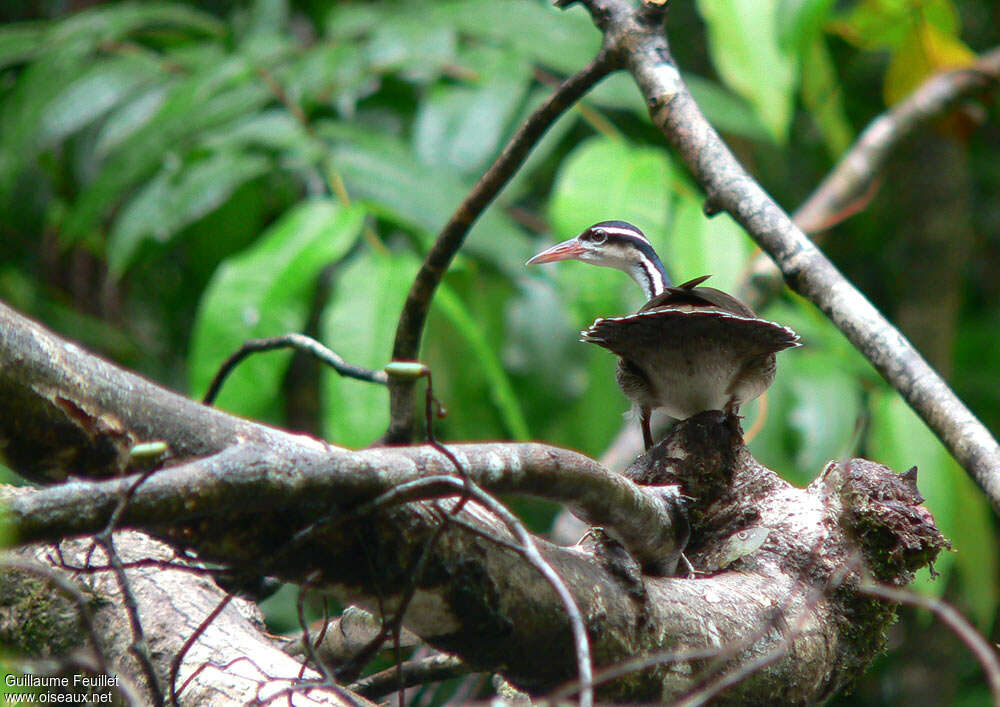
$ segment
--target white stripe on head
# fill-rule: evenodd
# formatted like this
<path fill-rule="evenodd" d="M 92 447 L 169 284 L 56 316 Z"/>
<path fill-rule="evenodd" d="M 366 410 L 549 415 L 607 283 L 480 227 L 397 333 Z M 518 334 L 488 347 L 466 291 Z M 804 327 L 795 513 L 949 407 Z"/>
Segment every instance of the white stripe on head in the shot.
<path fill-rule="evenodd" d="M 635 238 L 649 244 L 648 240 L 638 228 L 599 223 L 591 227 L 593 229 L 598 229 L 602 230 L 610 235 L 615 235 Z"/>

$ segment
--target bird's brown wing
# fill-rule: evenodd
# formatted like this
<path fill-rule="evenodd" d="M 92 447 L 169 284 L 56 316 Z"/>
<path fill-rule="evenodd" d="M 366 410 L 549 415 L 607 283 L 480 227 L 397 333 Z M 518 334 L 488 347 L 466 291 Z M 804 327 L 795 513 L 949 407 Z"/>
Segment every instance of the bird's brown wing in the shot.
<path fill-rule="evenodd" d="M 714 288 L 697 286 L 710 277 L 706 275 L 688 281 L 678 286 L 668 288 L 665 292 L 649 300 L 638 312 L 644 312 L 654 310 L 663 307 L 682 304 L 697 308 L 717 308 L 729 313 L 747 317 L 756 318 L 755 313 L 739 300 L 724 292 Z"/>
<path fill-rule="evenodd" d="M 777 323 L 755 317 L 736 314 L 714 307 L 677 309 L 673 307 L 662 307 L 622 317 L 597 319 L 589 328 L 581 333 L 581 341 L 597 344 L 622 357 L 631 358 L 643 350 L 659 350 L 676 348 L 693 339 L 708 339 L 724 342 L 729 346 L 742 348 L 750 356 L 773 353 L 801 345 L 798 335 L 791 329 Z"/>

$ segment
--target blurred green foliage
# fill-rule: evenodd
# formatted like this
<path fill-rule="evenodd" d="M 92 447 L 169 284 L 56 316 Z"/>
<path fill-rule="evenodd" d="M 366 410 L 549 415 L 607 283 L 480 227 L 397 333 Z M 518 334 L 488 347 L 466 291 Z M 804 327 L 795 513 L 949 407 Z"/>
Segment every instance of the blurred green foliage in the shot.
<path fill-rule="evenodd" d="M 0 15 L 0 297 L 80 343 L 198 397 L 223 359 L 247 338 L 305 330 L 354 363 L 379 368 L 388 360 L 398 312 L 422 253 L 522 119 L 561 78 L 585 65 L 600 45 L 600 36 L 580 6 L 561 12 L 535 0 L 467 0 L 327 3 L 320 0 L 215 1 L 198 3 L 112 3 L 64 14 L 62 3 L 8 3 Z M 711 272 L 715 286 L 732 290 L 744 276 L 755 246 L 728 217 L 704 218 L 700 190 L 653 129 L 632 80 L 621 74 L 607 79 L 548 132 L 523 169 L 476 224 L 434 302 L 422 350 L 449 416 L 438 424 L 442 439 L 539 439 L 599 455 L 622 425 L 626 404 L 614 382 L 614 357 L 575 341 L 592 318 L 635 309 L 641 294 L 622 274 L 574 263 L 528 271 L 522 262 L 541 247 L 605 218 L 629 219 L 645 229 L 677 281 Z M 1000 40 L 990 0 L 701 0 L 671 4 L 667 30 L 681 67 L 704 111 L 768 190 L 790 208 L 804 199 L 864 125 L 936 69 L 961 65 Z M 939 579 L 920 578 L 918 589 L 954 600 L 986 632 L 995 621 L 998 587 L 995 519 L 981 495 L 920 422 L 817 310 L 787 295 L 763 313 L 800 331 L 805 347 L 782 354 L 763 429 L 751 443 L 755 455 L 797 484 L 809 483 L 827 461 L 861 453 L 903 470 L 916 463 L 928 505 L 957 550 L 938 561 Z M 968 185 L 966 210 L 945 215 L 967 223 L 969 234 L 951 278 L 914 283 L 904 257 L 916 215 L 893 206 L 905 183 L 883 189 L 869 210 L 834 228 L 827 243 L 839 266 L 891 316 L 907 308 L 913 286 L 956 301 L 942 359 L 934 360 L 988 425 L 1000 430 L 1000 200 L 1000 129 L 993 109 L 976 130 L 940 130 L 928 137 L 956 146 Z M 245 362 L 224 387 L 218 405 L 237 413 L 322 434 L 333 443 L 361 447 L 386 429 L 386 391 L 317 370 L 289 353 L 272 353 Z M 956 701 L 980 694 L 981 683 L 938 677 L 937 691 Z M 869 681 L 890 698 L 921 691 L 876 674 Z M 534 527 L 544 528 L 554 511 L 549 504 L 525 504 Z M 961 653 L 947 664 L 956 677 L 970 672 L 971 658 Z M 762 408 L 747 405 L 748 428 Z M 940 170 L 941 185 L 956 181 L 953 172 Z"/>

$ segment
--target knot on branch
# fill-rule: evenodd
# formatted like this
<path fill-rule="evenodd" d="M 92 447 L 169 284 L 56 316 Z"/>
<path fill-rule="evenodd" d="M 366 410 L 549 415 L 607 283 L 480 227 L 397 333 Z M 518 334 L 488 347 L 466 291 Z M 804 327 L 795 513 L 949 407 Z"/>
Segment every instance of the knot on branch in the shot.
<path fill-rule="evenodd" d="M 831 463 L 824 472 L 829 485 L 838 484 L 844 508 L 840 518 L 843 529 L 856 543 L 863 553 L 867 565 L 878 580 L 900 586 L 912 580 L 914 572 L 925 565 L 931 565 L 941 550 L 951 548 L 950 543 L 939 531 L 917 488 L 917 466 L 902 474 L 897 474 L 887 467 L 865 459 L 853 459 L 845 464 Z"/>
<path fill-rule="evenodd" d="M 932 561 L 947 542 L 922 504 L 914 470 L 898 475 L 883 465 L 860 459 L 831 463 L 807 488 L 796 488 L 756 461 L 744 444 L 738 418 L 718 412 L 705 412 L 677 424 L 663 441 L 638 460 L 625 473 L 638 484 L 677 484 L 686 498 L 691 535 L 685 554 L 697 574 L 691 579 L 656 580 L 645 575 L 644 586 L 653 606 L 661 592 L 689 594 L 692 598 L 687 611 L 723 635 L 733 654 L 750 663 L 766 655 L 774 675 L 783 675 L 779 695 L 764 674 L 746 679 L 729 697 L 736 702 L 813 702 L 853 682 L 885 644 L 885 631 L 895 618 L 895 603 L 871 596 L 871 578 L 899 586 L 911 580 L 916 570 Z"/>
<path fill-rule="evenodd" d="M 884 465 L 862 459 L 830 463 L 821 475 L 805 489 L 795 488 L 753 458 L 743 441 L 738 417 L 710 410 L 677 424 L 666 438 L 624 472 L 635 483 L 646 485 L 676 484 L 688 499 L 686 506 L 692 535 L 686 552 L 696 569 L 712 573 L 739 562 L 741 568 L 803 572 L 815 581 L 818 567 L 824 576 L 853 562 L 861 562 L 878 580 L 899 585 L 908 583 L 917 569 L 933 562 L 940 550 L 949 547 L 917 490 L 915 469 L 899 475 Z"/>

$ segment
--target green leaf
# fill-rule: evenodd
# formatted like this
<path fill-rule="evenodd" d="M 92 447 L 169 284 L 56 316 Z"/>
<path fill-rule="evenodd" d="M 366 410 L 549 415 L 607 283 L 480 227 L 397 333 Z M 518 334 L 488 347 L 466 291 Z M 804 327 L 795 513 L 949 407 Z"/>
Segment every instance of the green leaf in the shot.
<path fill-rule="evenodd" d="M 854 138 L 853 130 L 846 114 L 843 91 L 824 38 L 818 35 L 811 44 L 805 48 L 803 55 L 802 84 L 801 90 L 803 102 L 823 138 L 824 144 L 831 159 L 837 159 L 847 150 Z"/>
<path fill-rule="evenodd" d="M 447 286 L 442 285 L 436 294 L 435 304 L 465 340 L 471 349 L 476 361 L 487 381 L 491 400 L 497 408 L 508 432 L 514 440 L 527 440 L 530 436 L 527 423 L 519 401 L 495 350 L 490 346 L 480 325 L 470 314 L 461 301 Z"/>
<path fill-rule="evenodd" d="M 656 148 L 640 147 L 603 137 L 594 137 L 579 144 L 564 160 L 557 176 L 548 210 L 552 230 L 562 238 L 571 237 L 597 221 L 613 219 L 626 220 L 639 226 L 650 239 L 662 240 L 666 235 L 671 215 L 670 191 L 673 179 L 671 163 L 665 152 Z"/>
<path fill-rule="evenodd" d="M 769 134 L 753 109 L 745 100 L 717 82 L 683 71 L 684 80 L 695 100 L 709 121 L 718 131 L 760 141 L 770 140 Z M 626 73 L 618 72 L 607 77 L 587 93 L 586 101 L 609 110 L 632 112 L 636 117 L 646 123 L 650 122 L 647 106 L 632 77 Z"/>
<path fill-rule="evenodd" d="M 892 105 L 904 98 L 935 72 L 969 66 L 975 62 L 976 56 L 958 37 L 939 29 L 929 22 L 922 21 L 914 24 L 911 32 L 907 33 L 894 52 L 886 74 L 883 92 L 887 105 Z"/>
<path fill-rule="evenodd" d="M 415 70 L 423 81 L 431 77 L 430 72 L 454 58 L 447 53 L 454 48 L 454 31 L 476 44 L 497 46 L 507 54 L 527 58 L 565 74 L 573 73 L 593 58 L 600 46 L 600 36 L 583 7 L 560 11 L 550 5 L 529 0 L 508 0 L 500 4 L 487 0 L 455 0 L 436 2 L 413 1 L 392 4 L 392 13 L 387 15 L 370 6 L 357 3 L 336 4 L 326 19 L 327 32 L 332 38 L 356 41 L 367 36 L 373 61 L 379 70 L 407 69 L 412 77 Z"/>
<path fill-rule="evenodd" d="M 727 84 L 751 103 L 773 139 L 784 144 L 792 115 L 794 92 L 799 78 L 795 57 L 780 46 L 777 23 L 778 0 L 699 0 L 697 6 L 707 26 L 709 51 L 713 64 Z"/>
<path fill-rule="evenodd" d="M 756 458 L 794 483 L 804 485 L 812 481 L 823 463 L 855 451 L 851 447 L 856 433 L 854 425 L 861 412 L 859 408 L 862 390 L 881 384 L 870 365 L 820 311 L 801 297 L 791 296 L 778 301 L 761 312 L 761 316 L 791 327 L 801 336 L 804 346 L 777 354 L 777 372 L 774 382 L 767 391 L 767 416 L 762 428 L 749 445 Z M 748 430 L 754 424 L 762 403 L 760 398 L 743 408 Z M 818 429 L 822 422 L 816 417 L 826 413 L 828 429 Z M 836 413 L 819 411 L 819 405 L 837 409 Z"/>
<path fill-rule="evenodd" d="M 845 369 L 836 355 L 828 352 L 814 350 L 795 355 L 780 353 L 780 366 L 794 399 L 788 414 L 787 421 L 797 434 L 796 467 L 805 472 L 807 480 L 815 477 L 828 461 L 844 459 L 854 452 L 859 420 L 862 414 L 861 385 L 849 369 Z"/>
<path fill-rule="evenodd" d="M 87 125 L 114 107 L 131 94 L 138 86 L 155 78 L 161 73 L 161 69 L 145 57 L 124 56 L 95 63 L 82 73 L 47 104 L 38 125 L 40 146 L 52 145 Z"/>
<path fill-rule="evenodd" d="M 421 103 L 414 123 L 414 144 L 418 158 L 428 164 L 454 167 L 463 172 L 479 173 L 498 151 L 506 128 L 525 96 L 530 82 L 531 65 L 525 60 L 489 47 L 478 47 L 463 54 L 463 66 L 476 74 L 474 79 L 459 85 L 436 85 Z"/>
<path fill-rule="evenodd" d="M 252 247 L 224 261 L 217 270 L 202 297 L 195 323 L 189 365 L 192 395 L 203 394 L 222 362 L 248 339 L 302 331 L 314 293 L 316 278 L 325 266 L 342 258 L 357 240 L 364 217 L 363 209 L 341 207 L 328 200 L 307 201 L 294 208 L 268 229 Z M 226 382 L 217 401 L 218 406 L 249 417 L 275 419 L 281 380 L 291 357 L 290 353 L 256 355 L 242 363 Z"/>
<path fill-rule="evenodd" d="M 381 369 L 391 358 L 392 343 L 399 314 L 419 263 L 411 253 L 383 254 L 365 250 L 354 259 L 338 274 L 332 297 L 321 315 L 320 328 L 323 342 L 352 364 Z M 326 372 L 322 382 L 325 436 L 334 443 L 351 447 L 364 446 L 386 430 L 388 424 L 388 394 L 384 387 L 343 378 L 332 372 Z"/>
<path fill-rule="evenodd" d="M 957 37 L 960 27 L 960 16 L 952 0 L 868 0 L 862 0 L 849 8 L 829 27 L 847 41 L 862 49 L 868 50 L 895 49 L 914 31 L 914 24 L 921 22 L 929 22 L 940 32 Z"/>
<path fill-rule="evenodd" d="M 579 124 L 579 112 L 569 111 L 561 116 L 545 133 L 539 142 L 535 144 L 520 169 L 516 172 L 500 194 L 499 199 L 508 203 L 513 203 L 536 188 L 538 172 L 552 164 L 561 144 L 573 128 Z M 512 126 L 518 126 L 551 94 L 549 89 L 535 88 L 521 107 L 519 114 L 512 121 Z"/>
<path fill-rule="evenodd" d="M 549 405 L 558 405 L 579 395 L 582 388 L 585 361 L 579 340 L 579 324 L 570 319 L 565 300 L 550 278 L 543 278 L 538 271 L 532 271 L 536 276 L 527 278 L 520 283 L 520 290 L 507 304 L 503 326 L 504 333 L 503 356 L 506 367 L 517 374 L 536 399 L 527 408 L 529 414 L 540 408 L 542 419 L 555 412 L 545 409 Z"/>
<path fill-rule="evenodd" d="M 83 58 L 83 54 L 78 48 L 69 47 L 45 56 L 27 67 L 19 74 L 15 85 L 0 105 L 0 184 L 0 193 L 6 198 L 29 161 L 33 159 L 41 148 L 39 127 L 42 123 L 46 109 L 64 89 L 79 73 L 79 63 Z"/>
<path fill-rule="evenodd" d="M 685 79 L 692 95 L 706 116 L 716 129 L 729 134 L 742 136 L 753 140 L 764 141 L 770 139 L 767 129 L 756 112 L 744 99 L 717 83 L 700 77 L 685 74 Z"/>
<path fill-rule="evenodd" d="M 382 215 L 411 227 L 417 226 L 428 234 L 435 232 L 444 225 L 464 195 L 464 185 L 444 170 L 430 168 L 419 163 L 408 146 L 390 136 L 344 124 L 326 122 L 317 125 L 316 132 L 331 142 L 332 158 L 332 170 L 341 177 L 352 199 L 366 200 Z"/>
<path fill-rule="evenodd" d="M 155 116 L 162 106 L 171 84 L 161 83 L 142 92 L 110 113 L 99 129 L 94 147 L 94 154 L 97 159 L 104 159 L 122 143 Z"/>
<path fill-rule="evenodd" d="M 595 56 L 600 46 L 600 36 L 585 10 L 579 6 L 560 11 L 548 3 L 540 3 L 529 0 L 506 0 L 502 4 L 488 0 L 456 0 L 458 1 L 433 3 L 428 14 L 432 18 L 456 27 L 464 35 L 506 45 L 510 49 L 562 73 L 569 74 L 577 71 Z"/>
<path fill-rule="evenodd" d="M 800 50 L 810 45 L 821 35 L 823 26 L 831 15 L 836 0 L 779 0 L 776 12 L 777 22 L 777 30 L 781 47 L 790 51 Z"/>
<path fill-rule="evenodd" d="M 26 61 L 35 57 L 43 49 L 42 42 L 48 26 L 45 22 L 21 22 L 7 25 L 0 27 L 0 69 Z"/>
<path fill-rule="evenodd" d="M 331 143 L 332 163 L 331 171 L 342 179 L 351 198 L 365 201 L 376 213 L 409 229 L 415 229 L 426 244 L 440 231 L 471 188 L 473 182 L 457 179 L 452 170 L 425 165 L 416 159 L 410 146 L 387 135 L 341 123 L 321 122 L 315 127 L 316 133 Z M 523 272 L 523 263 L 531 254 L 531 247 L 523 233 L 504 213 L 494 207 L 487 209 L 470 230 L 463 252 L 483 258 L 513 276 Z"/>
<path fill-rule="evenodd" d="M 284 89 L 289 98 L 299 104 L 308 112 L 311 106 L 326 108 L 332 101 L 342 116 L 353 117 L 357 101 L 375 91 L 378 86 L 364 57 L 362 48 L 353 43 L 344 45 L 319 42 L 283 64 L 274 71 L 276 79 Z"/>
<path fill-rule="evenodd" d="M 284 109 L 271 109 L 247 116 L 244 120 L 209 131 L 202 137 L 200 145 L 208 149 L 220 152 L 253 149 L 262 149 L 284 154 L 306 152 L 312 143 L 311 139 L 302 124 Z"/>
<path fill-rule="evenodd" d="M 214 67 L 206 73 L 195 76 L 174 85 L 153 117 L 123 141 L 104 163 L 99 174 L 81 193 L 66 216 L 61 235 L 66 239 L 80 238 L 97 226 L 100 219 L 128 190 L 147 177 L 163 162 L 165 155 L 181 148 L 185 139 L 207 128 L 228 122 L 256 109 L 271 99 L 268 89 L 258 81 L 252 68 L 238 57 Z"/>
<path fill-rule="evenodd" d="M 439 77 L 442 67 L 455 61 L 457 38 L 453 28 L 434 24 L 422 25 L 419 32 L 413 30 L 417 25 L 400 17 L 390 17 L 378 26 L 366 48 L 366 60 L 375 72 L 387 72 L 399 71 L 405 79 L 417 82 L 429 82 Z"/>
<path fill-rule="evenodd" d="M 151 180 L 125 208 L 116 220 L 108 240 L 107 253 L 109 270 L 112 277 L 120 277 L 128 268 L 143 241 L 150 240 L 166 243 L 184 228 L 222 205 L 239 186 L 269 170 L 272 165 L 266 157 L 249 153 L 222 152 L 212 155 L 180 170 L 164 171 Z"/>
<path fill-rule="evenodd" d="M 210 14 L 180 3 L 149 2 L 127 2 L 95 7 L 76 13 L 57 23 L 47 35 L 46 41 L 53 46 L 63 45 L 72 42 L 80 42 L 92 47 L 103 41 L 119 39 L 138 30 L 152 27 L 173 26 L 211 35 L 222 36 L 225 32 L 225 24 Z"/>
<path fill-rule="evenodd" d="M 727 214 L 720 214 L 710 219 L 704 215 L 700 202 L 691 195 L 686 195 L 679 198 L 670 232 L 659 249 L 668 271 L 677 283 L 702 275 L 712 275 L 708 285 L 727 291 L 733 290 L 744 275 L 749 257 L 753 250 L 753 243 L 742 228 Z"/>
<path fill-rule="evenodd" d="M 580 350 L 577 355 L 586 367 L 579 396 L 567 404 L 563 401 L 553 418 L 553 425 L 542 433 L 542 438 L 560 445 L 578 449 L 587 454 L 597 456 L 604 452 L 610 442 L 623 424 L 639 424 L 630 411 L 630 404 L 617 385 L 615 376 L 617 358 L 611 353 L 596 346 L 577 342 Z"/>

